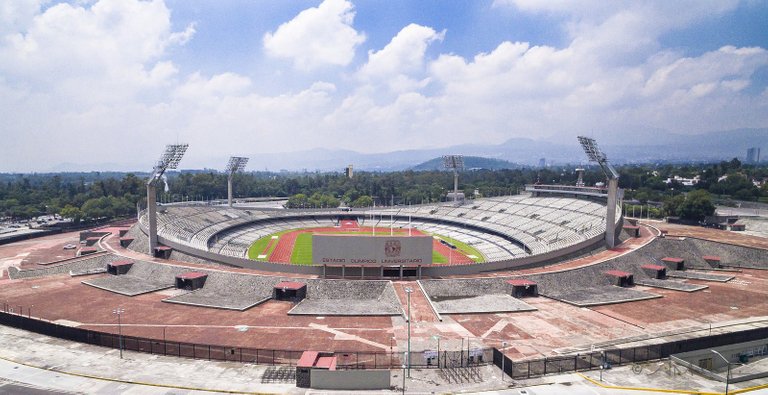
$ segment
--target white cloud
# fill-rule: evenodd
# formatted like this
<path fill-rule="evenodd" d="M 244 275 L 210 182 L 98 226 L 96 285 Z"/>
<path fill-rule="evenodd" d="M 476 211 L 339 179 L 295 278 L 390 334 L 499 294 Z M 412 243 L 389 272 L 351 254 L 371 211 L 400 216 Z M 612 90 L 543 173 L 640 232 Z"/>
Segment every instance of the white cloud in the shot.
<path fill-rule="evenodd" d="M 360 71 L 360 75 L 365 78 L 387 78 L 399 74 L 405 74 L 415 71 L 420 71 L 423 65 L 426 48 L 431 42 L 444 39 L 445 32 L 438 33 L 432 28 L 415 24 L 410 24 L 402 29 L 381 51 L 370 51 L 368 63 L 364 65 Z"/>
<path fill-rule="evenodd" d="M 294 19 L 279 26 L 274 33 L 266 33 L 263 39 L 264 47 L 270 56 L 292 60 L 296 68 L 306 70 L 328 65 L 341 66 L 346 66 L 353 60 L 356 48 L 365 41 L 365 35 L 356 31 L 352 26 L 355 14 L 352 3 L 345 0 L 326 0 L 317 7 L 306 9 L 298 14 Z"/>
<path fill-rule="evenodd" d="M 175 73 L 177 69 L 170 61 L 160 59 L 167 47 L 187 41 L 194 33 L 194 27 L 190 26 L 183 32 L 175 33 L 170 30 L 170 12 L 161 0 L 148 1 L 126 0 L 101 0 L 86 8 L 65 3 L 57 4 L 36 15 L 26 23 L 26 28 L 7 33 L 3 38 L 0 47 L 0 71 L 7 76 L 9 83 L 18 82 L 29 89 L 45 91 L 68 97 L 70 106 L 80 104 L 87 106 L 97 103 L 113 102 L 128 97 L 135 97 L 143 90 L 165 84 Z"/>
<path fill-rule="evenodd" d="M 39 11 L 43 0 L 30 0 L 26 1 L 6 1 L 0 2 L 0 37 L 10 32 L 21 32 L 25 31 L 34 17 Z"/>
<path fill-rule="evenodd" d="M 304 11 L 263 38 L 269 55 L 289 60 L 309 73 L 295 73 L 288 68 L 247 73 L 220 63 L 215 71 L 199 71 L 197 64 L 175 64 L 172 49 L 189 41 L 197 33 L 194 23 L 179 32 L 172 29 L 171 13 L 162 1 L 102 0 L 83 7 L 64 2 L 42 10 L 33 2 L 29 9 L 0 7 L 0 110 L 3 165 L 26 171 L 24 161 L 32 153 L 52 164 L 63 162 L 153 161 L 159 152 L 147 151 L 146 141 L 188 141 L 192 146 L 182 166 L 211 166 L 192 158 L 271 152 L 293 151 L 317 147 L 344 148 L 372 152 L 467 143 L 498 143 L 513 137 L 550 138 L 568 142 L 575 134 L 593 132 L 662 129 L 686 133 L 768 125 L 768 89 L 755 94 L 753 74 L 768 65 L 767 49 L 726 46 L 689 57 L 659 46 L 658 35 L 691 23 L 709 12 L 717 15 L 732 4 L 684 3 L 692 10 L 678 10 L 678 3 L 516 2 L 515 6 L 529 13 L 557 13 L 570 39 L 560 47 L 524 42 L 502 41 L 489 51 L 462 56 L 446 51 L 433 57 L 430 50 L 450 43 L 450 32 L 413 24 L 404 27 L 381 48 L 371 48 L 361 65 L 352 62 L 364 36 L 352 27 L 354 12 L 350 1 L 330 0 Z M 266 94 L 264 86 L 291 86 Z"/>

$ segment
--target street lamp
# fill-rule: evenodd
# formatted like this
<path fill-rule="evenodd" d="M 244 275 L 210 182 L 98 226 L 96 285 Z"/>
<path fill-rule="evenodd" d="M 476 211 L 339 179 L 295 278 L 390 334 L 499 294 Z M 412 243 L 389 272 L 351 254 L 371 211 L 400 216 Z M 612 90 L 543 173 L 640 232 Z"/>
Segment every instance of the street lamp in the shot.
<path fill-rule="evenodd" d="M 407 375 L 410 379 L 410 372 L 411 362 L 410 358 L 411 346 L 411 309 L 410 296 L 413 291 L 410 287 L 405 287 L 405 291 L 407 295 L 408 314 L 407 325 L 407 368 Z"/>
<path fill-rule="evenodd" d="M 729 387 L 730 373 L 731 362 L 729 362 L 727 358 L 725 358 L 722 354 L 717 351 L 711 349 L 710 351 L 718 356 L 726 362 L 727 366 L 726 380 L 725 395 L 728 395 L 729 391 Z"/>
<path fill-rule="evenodd" d="M 501 360 L 502 380 L 503 381 L 505 381 L 505 374 L 506 376 L 505 369 L 505 356 L 504 352 L 506 347 L 508 343 L 505 341 L 502 342 L 501 356 L 502 362 Z"/>
<path fill-rule="evenodd" d="M 402 394 L 405 394 L 406 378 L 405 372 L 406 368 L 406 365 L 404 364 L 403 363 L 402 368 L 404 372 L 403 377 L 402 390 Z"/>
<path fill-rule="evenodd" d="M 437 364 L 438 370 L 440 367 L 440 340 L 441 336 L 437 335 L 433 335 L 432 338 L 433 339 L 437 340 Z"/>
<path fill-rule="evenodd" d="M 117 315 L 118 320 L 119 338 L 119 343 L 120 357 L 122 360 L 123 356 L 123 343 L 122 339 L 121 322 L 121 315 L 126 311 L 122 308 L 118 307 L 111 312 L 116 315 Z"/>
<path fill-rule="evenodd" d="M 393 335 L 390 339 L 390 366 L 393 366 L 393 344 L 396 339 Z"/>

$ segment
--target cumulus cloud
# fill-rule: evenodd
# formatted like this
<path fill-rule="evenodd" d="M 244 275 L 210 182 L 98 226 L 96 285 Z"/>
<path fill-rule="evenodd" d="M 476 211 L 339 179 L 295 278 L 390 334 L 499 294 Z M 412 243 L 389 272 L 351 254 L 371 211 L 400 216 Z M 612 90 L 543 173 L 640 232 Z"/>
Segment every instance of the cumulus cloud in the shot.
<path fill-rule="evenodd" d="M 292 60 L 296 68 L 306 70 L 328 65 L 339 66 L 346 66 L 353 60 L 356 48 L 365 41 L 365 35 L 356 31 L 352 26 L 355 14 L 352 3 L 346 0 L 326 0 L 317 7 L 307 9 L 301 12 L 290 21 L 280 25 L 274 33 L 270 32 L 264 35 L 263 42 L 266 51 L 270 56 Z"/>
<path fill-rule="evenodd" d="M 415 24 L 410 24 L 402 29 L 384 48 L 378 51 L 370 51 L 368 63 L 364 65 L 360 71 L 361 76 L 371 78 L 386 78 L 391 76 L 420 70 L 423 65 L 425 51 L 430 43 L 444 38 L 445 32 L 438 33 L 432 28 Z"/>
<path fill-rule="evenodd" d="M 218 63 L 214 71 L 201 71 L 196 64 L 175 64 L 173 49 L 196 38 L 196 24 L 172 30 L 172 13 L 161 0 L 101 0 L 83 5 L 60 3 L 43 9 L 35 2 L 4 2 L 0 9 L 0 118 L 3 122 L 0 156 L 24 171 L 23 160 L 32 150 L 51 164 L 70 161 L 113 162 L 114 152 L 96 148 L 117 145 L 133 159 L 151 163 L 159 152 L 147 152 L 146 141 L 188 141 L 192 146 L 182 166 L 211 166 L 211 162 L 195 162 L 193 158 L 231 155 L 234 145 L 244 154 L 301 150 L 317 147 L 344 148 L 370 152 L 469 143 L 500 143 L 514 136 L 566 140 L 584 132 L 662 129 L 686 133 L 768 125 L 768 89 L 754 90 L 755 73 L 768 65 L 766 48 L 725 46 L 689 56 L 660 46 L 660 35 L 730 9 L 731 2 L 593 2 L 497 0 L 496 7 L 512 7 L 524 13 L 556 15 L 566 39 L 559 46 L 513 40 L 496 42 L 489 50 L 460 55 L 446 50 L 431 56 L 450 41 L 451 29 L 408 24 L 356 62 L 355 54 L 366 38 L 352 27 L 355 14 L 351 1 L 329 0 L 302 12 L 263 37 L 264 50 L 273 58 L 290 60 L 301 73 L 289 69 L 261 74 Z"/>
<path fill-rule="evenodd" d="M 27 88 L 45 90 L 59 90 L 58 94 L 68 96 L 72 103 L 80 100 L 88 105 L 135 95 L 143 89 L 161 85 L 176 73 L 176 67 L 168 61 L 159 58 L 169 46 L 186 42 L 194 33 L 194 27 L 190 26 L 182 32 L 171 32 L 170 12 L 161 0 L 150 1 L 126 0 L 101 0 L 88 7 L 60 3 L 36 14 L 31 19 L 26 18 L 25 28 L 4 34 L 0 48 L 0 70 L 10 79 L 21 81 Z"/>

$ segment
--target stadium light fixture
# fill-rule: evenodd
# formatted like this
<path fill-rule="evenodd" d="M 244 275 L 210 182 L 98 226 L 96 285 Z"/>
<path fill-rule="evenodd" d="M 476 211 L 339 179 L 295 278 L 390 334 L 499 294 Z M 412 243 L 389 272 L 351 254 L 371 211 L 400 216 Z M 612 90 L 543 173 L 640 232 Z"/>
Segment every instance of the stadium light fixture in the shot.
<path fill-rule="evenodd" d="M 244 170 L 250 158 L 244 157 L 239 157 L 233 156 L 232 158 L 231 156 L 227 165 L 226 172 L 231 175 L 237 172 Z"/>
<path fill-rule="evenodd" d="M 157 224 L 156 189 L 157 185 L 162 178 L 166 170 L 177 168 L 189 145 L 187 144 L 168 144 L 165 149 L 159 160 L 157 161 L 147 182 L 147 214 L 149 227 L 148 231 L 149 241 L 149 255 L 154 256 L 155 250 L 158 244 L 157 229 Z"/>
<path fill-rule="evenodd" d="M 462 155 L 443 155 L 443 164 L 445 168 L 459 170 L 464 168 L 464 160 Z"/>
<path fill-rule="evenodd" d="M 240 171 L 243 171 L 249 159 L 250 158 L 245 157 L 241 157 L 234 156 L 230 157 L 230 158 L 225 171 L 228 173 L 228 206 L 232 208 L 233 202 L 233 178 L 234 174 Z"/>
<path fill-rule="evenodd" d="M 454 203 L 456 204 L 458 201 L 458 171 L 464 168 L 464 159 L 462 155 L 444 155 L 443 158 L 443 162 L 444 168 L 453 170 L 454 178 Z"/>
<path fill-rule="evenodd" d="M 161 178 L 166 170 L 171 169 L 176 169 L 180 162 L 188 147 L 188 144 L 167 144 L 164 152 L 154 167 L 152 174 L 148 180 L 148 184 L 156 185 L 156 184 Z"/>
<path fill-rule="evenodd" d="M 595 139 L 583 136 L 577 136 L 579 142 L 590 161 L 598 163 L 607 178 L 609 179 L 613 178 L 618 179 L 619 175 L 613 166 L 609 163 L 606 155 L 599 147 Z"/>
<path fill-rule="evenodd" d="M 605 237 L 607 248 L 613 248 L 616 244 L 616 231 L 615 227 L 616 221 L 616 208 L 621 206 L 619 195 L 618 184 L 619 174 L 609 162 L 605 154 L 599 147 L 593 138 L 582 136 L 578 136 L 578 140 L 590 161 L 597 162 L 606 177 L 608 189 L 607 192 L 607 208 Z"/>

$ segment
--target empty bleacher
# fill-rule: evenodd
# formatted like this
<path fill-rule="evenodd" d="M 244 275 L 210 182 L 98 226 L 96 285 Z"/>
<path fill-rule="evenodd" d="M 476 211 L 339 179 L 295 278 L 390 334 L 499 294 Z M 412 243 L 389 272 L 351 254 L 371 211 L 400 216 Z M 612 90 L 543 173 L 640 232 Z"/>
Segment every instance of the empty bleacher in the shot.
<path fill-rule="evenodd" d="M 452 204 L 436 204 L 389 208 L 385 207 L 354 212 L 361 226 L 395 227 L 405 229 L 410 225 L 424 232 L 444 235 L 473 246 L 489 261 L 507 260 L 530 255 L 542 254 L 569 247 L 600 236 L 605 230 L 605 204 L 591 200 L 566 197 L 533 197 L 529 195 L 512 196 L 478 199 L 457 207 Z M 193 248 L 234 257 L 246 257 L 249 246 L 262 237 L 288 229 L 338 226 L 339 215 L 350 215 L 349 212 L 322 210 L 274 210 L 242 209 L 202 206 L 169 206 L 158 212 L 158 232 L 162 237 Z M 141 216 L 140 222 L 146 229 L 146 216 Z"/>

